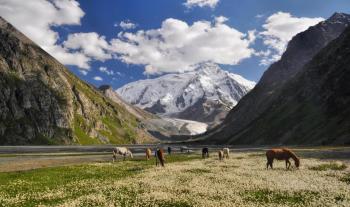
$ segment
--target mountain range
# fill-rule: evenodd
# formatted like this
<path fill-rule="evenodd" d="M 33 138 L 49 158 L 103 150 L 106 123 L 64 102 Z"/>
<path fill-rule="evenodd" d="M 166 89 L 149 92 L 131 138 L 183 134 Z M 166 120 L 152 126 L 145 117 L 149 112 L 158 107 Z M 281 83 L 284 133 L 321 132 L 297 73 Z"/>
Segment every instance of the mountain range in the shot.
<path fill-rule="evenodd" d="M 163 117 L 175 118 L 209 123 L 211 125 L 216 125 L 221 122 L 228 112 L 236 105 L 238 101 L 254 87 L 255 83 L 247 80 L 240 76 L 223 70 L 217 64 L 207 63 L 201 65 L 194 71 L 178 74 L 168 74 L 152 79 L 141 80 L 130 83 L 116 90 L 123 99 L 129 103 L 145 110 Z"/>
<path fill-rule="evenodd" d="M 241 77 L 223 70 L 217 65 L 210 63 L 203 63 L 194 71 L 178 74 L 168 74 L 157 78 L 138 81 L 130 83 L 115 91 L 109 86 L 94 87 L 75 76 L 69 70 L 3 19 L 0 20 L 0 145 L 51 144 L 111 144 L 156 142 L 160 140 L 174 141 L 174 135 L 178 140 L 206 144 L 253 144 L 257 145 L 270 144 L 276 145 L 293 144 L 350 144 L 350 67 L 350 14 L 336 13 L 328 19 L 298 34 L 289 42 L 286 50 L 281 59 L 270 66 L 257 84 Z M 209 126 L 209 130 L 202 134 Z"/>

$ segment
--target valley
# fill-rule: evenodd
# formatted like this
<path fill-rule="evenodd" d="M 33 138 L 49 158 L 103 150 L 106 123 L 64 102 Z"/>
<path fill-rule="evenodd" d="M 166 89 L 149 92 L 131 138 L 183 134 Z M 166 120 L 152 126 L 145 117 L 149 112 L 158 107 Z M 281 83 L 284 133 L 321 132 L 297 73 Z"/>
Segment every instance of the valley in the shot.
<path fill-rule="evenodd" d="M 115 207 L 324 207 L 350 207 L 350 1 L 249 0 L 237 2 L 230 0 L 133 1 L 33 0 L 0 0 L 0 207 Z"/>
<path fill-rule="evenodd" d="M 301 206 L 346 206 L 350 203 L 349 182 L 349 157 L 350 151 L 348 147 L 304 147 L 292 148 L 301 159 L 301 167 L 297 169 L 285 170 L 284 162 L 276 162 L 274 170 L 265 170 L 266 159 L 264 155 L 265 148 L 243 148 L 237 147 L 231 148 L 230 158 L 220 162 L 216 156 L 216 149 L 223 146 L 213 146 L 210 150 L 210 158 L 202 159 L 197 147 L 191 148 L 195 150 L 190 154 L 177 152 L 171 155 L 166 155 L 166 168 L 155 167 L 155 159 L 146 161 L 143 154 L 137 155 L 134 159 L 112 163 L 110 152 L 103 155 L 93 155 L 93 151 L 82 155 L 69 155 L 61 153 L 28 155 L 18 154 L 11 158 L 7 155 L 0 156 L 1 171 L 16 171 L 14 172 L 0 172 L 0 202 L 6 206 L 30 205 L 53 206 L 79 206 L 89 204 L 104 206 L 151 206 L 155 205 L 166 206 L 233 206 Z M 16 162 L 23 165 L 24 169 L 16 168 L 10 164 L 8 168 L 3 168 L 4 159 L 13 159 L 18 156 L 23 158 L 18 158 Z M 25 168 L 30 164 L 38 169 Z M 59 163 L 59 159 L 66 160 L 65 164 Z M 25 156 L 30 156 L 31 160 L 26 160 Z M 134 146 L 136 150 L 143 147 Z"/>

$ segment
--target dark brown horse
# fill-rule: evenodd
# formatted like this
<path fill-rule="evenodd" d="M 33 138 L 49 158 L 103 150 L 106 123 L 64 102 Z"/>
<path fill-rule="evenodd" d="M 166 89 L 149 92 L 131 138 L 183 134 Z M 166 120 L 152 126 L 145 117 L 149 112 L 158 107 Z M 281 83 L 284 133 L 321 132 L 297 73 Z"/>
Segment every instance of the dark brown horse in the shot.
<path fill-rule="evenodd" d="M 165 159 L 164 157 L 164 153 L 163 149 L 157 149 L 155 153 L 156 159 L 156 166 L 158 166 L 158 160 L 163 168 L 164 166 Z"/>
<path fill-rule="evenodd" d="M 209 158 L 209 151 L 208 147 L 204 147 L 206 148 L 202 148 L 202 158 L 207 158 L 205 157 Z"/>
<path fill-rule="evenodd" d="M 288 160 L 291 158 L 293 159 L 297 168 L 300 166 L 300 159 L 290 150 L 286 148 L 281 148 L 283 149 L 271 149 L 266 152 L 267 164 L 267 170 L 269 166 L 273 169 L 273 163 L 274 159 L 281 160 L 285 160 L 286 164 L 286 167 L 288 170 L 291 165 L 290 161 Z"/>

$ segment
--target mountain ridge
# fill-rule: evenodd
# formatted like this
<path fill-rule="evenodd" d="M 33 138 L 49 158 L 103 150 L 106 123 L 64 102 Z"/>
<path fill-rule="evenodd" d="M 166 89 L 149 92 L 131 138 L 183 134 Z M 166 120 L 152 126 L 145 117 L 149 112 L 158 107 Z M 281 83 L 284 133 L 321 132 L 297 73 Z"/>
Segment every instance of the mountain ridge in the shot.
<path fill-rule="evenodd" d="M 216 65 L 207 63 L 200 66 L 197 70 L 180 74 L 167 74 L 157 78 L 136 81 L 128 84 L 116 90 L 121 97 L 129 103 L 161 116 L 191 120 L 209 123 L 212 122 L 220 122 L 216 119 L 222 119 L 231 108 L 236 104 L 238 100 L 254 87 L 255 83 L 247 80 L 240 76 L 223 70 Z"/>
<path fill-rule="evenodd" d="M 118 143 L 135 143 L 155 140 L 154 138 L 139 126 L 138 120 L 123 107 L 105 97 L 92 86 L 82 81 L 46 52 L 2 18 L 0 18 L 0 60 L 0 144 L 73 144 L 95 144 Z"/>
<path fill-rule="evenodd" d="M 254 89 L 244 97 L 243 97 L 234 109 L 230 111 L 226 118 L 221 125 L 210 131 L 198 139 L 213 143 L 224 143 L 228 142 L 233 143 L 239 133 L 250 127 L 253 122 L 265 113 L 268 108 L 272 106 L 275 99 L 280 93 L 280 88 L 302 70 L 303 66 L 308 62 L 322 49 L 341 34 L 350 23 L 350 15 L 342 13 L 336 13 L 328 19 L 316 25 L 311 27 L 305 31 L 298 34 L 289 42 L 286 52 L 282 55 L 281 60 L 274 63 L 268 68 Z M 241 143 L 237 141 L 236 143 Z"/>

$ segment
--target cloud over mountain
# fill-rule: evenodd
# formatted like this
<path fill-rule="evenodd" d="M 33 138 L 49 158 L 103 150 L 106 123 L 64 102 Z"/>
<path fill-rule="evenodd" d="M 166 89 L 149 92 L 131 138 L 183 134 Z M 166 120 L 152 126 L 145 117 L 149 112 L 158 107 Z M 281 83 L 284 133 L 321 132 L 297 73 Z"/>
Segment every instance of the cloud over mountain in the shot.
<path fill-rule="evenodd" d="M 52 29 L 52 26 L 77 25 L 80 25 L 80 21 L 84 14 L 78 2 L 74 0 L 55 0 L 51 1 L 41 0 L 32 1 L 12 0 L 0 0 L 0 14 L 2 16 L 44 49 L 64 64 L 72 65 L 76 65 L 81 68 L 89 68 L 88 62 L 90 61 L 90 58 L 79 52 L 71 52 L 57 43 L 60 35 Z"/>
<path fill-rule="evenodd" d="M 160 28 L 148 30 L 140 30 L 134 33 L 126 32 L 119 33 L 117 38 L 111 40 L 111 50 L 116 53 L 118 58 L 124 62 L 130 64 L 136 64 L 145 65 L 145 73 L 150 74 L 191 71 L 200 63 L 207 62 L 211 62 L 221 64 L 234 65 L 238 64 L 241 60 L 248 58 L 255 52 L 250 46 L 254 39 L 252 35 L 245 34 L 225 24 L 226 17 L 217 17 L 214 22 L 204 21 L 197 21 L 190 25 L 183 21 L 171 18 L 164 20 Z"/>
<path fill-rule="evenodd" d="M 273 14 L 267 18 L 264 25 L 263 24 L 264 31 L 260 32 L 260 35 L 263 40 L 263 43 L 269 48 L 262 54 L 263 58 L 260 64 L 267 65 L 278 60 L 282 54 L 286 49 L 287 44 L 292 38 L 292 37 L 301 32 L 304 31 L 311 26 L 315 25 L 324 19 L 320 17 L 315 18 L 299 17 L 292 16 L 290 13 L 282 12 L 278 12 Z"/>

